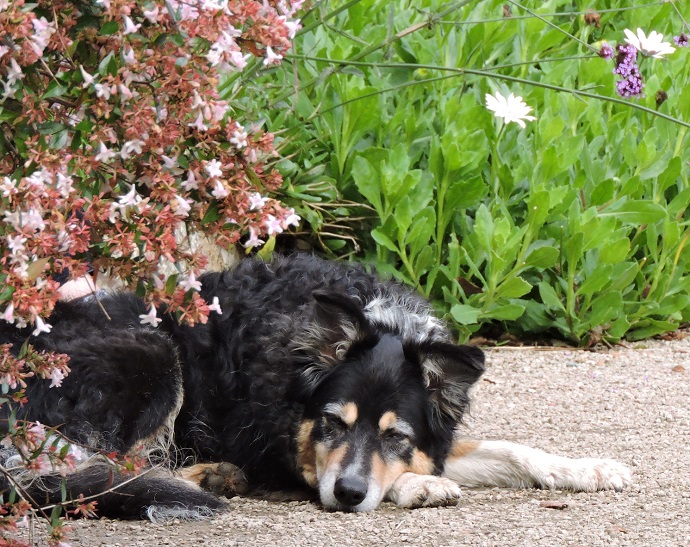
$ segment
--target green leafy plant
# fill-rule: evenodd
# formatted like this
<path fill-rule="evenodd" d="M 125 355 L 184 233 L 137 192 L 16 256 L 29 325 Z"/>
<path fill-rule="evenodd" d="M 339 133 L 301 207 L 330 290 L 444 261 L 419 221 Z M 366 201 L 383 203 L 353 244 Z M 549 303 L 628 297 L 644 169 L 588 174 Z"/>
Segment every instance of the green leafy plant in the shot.
<path fill-rule="evenodd" d="M 625 29 L 655 30 L 667 37 L 687 31 L 688 6 L 673 2 L 630 6 L 619 0 L 597 13 L 587 5 L 556 0 L 530 5 L 494 1 L 461 2 L 352 0 L 315 6 L 303 19 L 304 28 L 296 39 L 291 68 L 276 69 L 284 85 L 247 103 L 248 108 L 266 112 L 268 126 L 282 129 L 276 146 L 288 159 L 278 164 L 286 180 L 285 197 L 310 224 L 316 235 L 312 243 L 340 256 L 356 256 L 425 293 L 456 326 L 462 338 L 496 327 L 523 336 L 559 336 L 579 344 L 642 338 L 673 330 L 690 317 L 688 262 L 688 177 L 685 145 L 690 116 L 687 51 L 679 47 L 664 59 L 653 58 L 648 46 L 636 53 L 644 97 L 622 98 L 613 69 L 620 64 L 612 45 L 627 45 Z M 536 119 L 521 126 L 496 119 L 485 106 L 485 94 L 520 95 Z M 280 104 L 291 108 L 273 116 L 270 106 Z"/>

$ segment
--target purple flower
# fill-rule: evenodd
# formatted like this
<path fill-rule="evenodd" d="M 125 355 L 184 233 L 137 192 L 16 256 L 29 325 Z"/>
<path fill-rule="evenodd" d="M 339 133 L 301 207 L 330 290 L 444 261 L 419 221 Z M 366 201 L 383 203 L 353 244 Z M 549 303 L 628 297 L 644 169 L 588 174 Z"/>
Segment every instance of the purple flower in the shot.
<path fill-rule="evenodd" d="M 615 66 L 613 73 L 623 77 L 627 77 L 635 71 L 637 70 L 637 51 L 632 45 L 617 45 L 617 53 L 615 61 Z"/>
<path fill-rule="evenodd" d="M 618 45 L 616 49 L 617 53 L 615 60 L 615 66 L 613 73 L 622 78 L 616 83 L 616 91 L 620 96 L 625 98 L 642 96 L 642 91 L 644 86 L 637 62 L 637 56 L 638 50 L 632 45 Z"/>
<path fill-rule="evenodd" d="M 674 39 L 674 43 L 679 47 L 687 47 L 689 43 L 689 37 L 685 33 L 681 33 L 679 36 L 675 36 Z"/>
<path fill-rule="evenodd" d="M 599 56 L 605 59 L 612 59 L 614 55 L 614 50 L 612 46 L 611 46 L 607 43 L 603 43 L 602 47 L 598 53 Z"/>
<path fill-rule="evenodd" d="M 624 98 L 633 97 L 638 97 L 642 96 L 642 91 L 645 85 L 642 81 L 641 77 L 639 76 L 630 76 L 621 80 L 616 83 L 616 90 L 619 95 Z"/>

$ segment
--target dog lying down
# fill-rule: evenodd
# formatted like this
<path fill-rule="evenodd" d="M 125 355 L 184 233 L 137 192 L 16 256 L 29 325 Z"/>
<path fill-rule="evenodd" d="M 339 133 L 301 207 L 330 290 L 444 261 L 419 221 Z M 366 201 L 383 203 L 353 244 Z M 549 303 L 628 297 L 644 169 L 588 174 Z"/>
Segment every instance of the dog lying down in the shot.
<path fill-rule="evenodd" d="M 28 337 L 36 348 L 68 353 L 72 371 L 59 388 L 50 388 L 47 381 L 29 379 L 28 401 L 17 417 L 58 427 L 65 436 L 83 445 L 124 453 L 166 446 L 167 465 L 134 478 L 114 476 L 108 465 L 93 458 L 67 477 L 68 496 L 99 494 L 99 515 L 123 518 L 197 518 L 223 509 L 223 497 L 249 493 L 313 491 L 327 510 L 371 511 L 386 499 L 402 507 L 438 506 L 456 503 L 462 486 L 534 487 L 591 491 L 622 488 L 630 483 L 630 469 L 614 460 L 561 457 L 509 442 L 461 439 L 457 429 L 468 406 L 468 390 L 482 374 L 484 357 L 480 348 L 456 345 L 427 302 L 404 286 L 379 279 L 356 264 L 325 261 L 303 253 L 266 262 L 256 259 L 243 260 L 234 270 L 202 276 L 202 296 L 210 303 L 216 296 L 223 314 L 212 312 L 207 324 L 188 327 L 167 316 L 156 329 L 141 322 L 140 315 L 148 313 L 144 303 L 129 293 L 114 294 L 100 298 L 107 317 L 94 297 L 58 304 L 50 321 L 52 332 L 32 338 L 30 328 L 22 330 L 0 323 L 0 342 L 20 347 Z M 23 485 L 37 503 L 60 501 L 60 475 L 26 481 Z"/>

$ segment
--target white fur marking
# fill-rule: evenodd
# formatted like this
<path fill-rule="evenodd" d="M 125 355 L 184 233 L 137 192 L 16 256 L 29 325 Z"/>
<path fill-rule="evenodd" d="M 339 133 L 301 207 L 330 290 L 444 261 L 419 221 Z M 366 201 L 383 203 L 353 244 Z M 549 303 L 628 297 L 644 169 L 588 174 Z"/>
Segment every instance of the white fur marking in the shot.
<path fill-rule="evenodd" d="M 456 504 L 461 494 L 459 486 L 448 478 L 430 475 L 420 475 L 408 472 L 402 474 L 395 482 L 388 493 L 388 498 L 400 507 L 408 508 L 423 507 L 435 507 Z"/>
<path fill-rule="evenodd" d="M 516 488 L 535 487 L 591 492 L 599 490 L 621 490 L 632 482 L 630 468 L 612 459 L 581 458 L 576 459 L 550 454 L 541 450 L 514 443 L 503 441 L 481 441 L 475 450 L 459 458 L 448 458 L 443 475 L 464 486 L 490 486 Z"/>

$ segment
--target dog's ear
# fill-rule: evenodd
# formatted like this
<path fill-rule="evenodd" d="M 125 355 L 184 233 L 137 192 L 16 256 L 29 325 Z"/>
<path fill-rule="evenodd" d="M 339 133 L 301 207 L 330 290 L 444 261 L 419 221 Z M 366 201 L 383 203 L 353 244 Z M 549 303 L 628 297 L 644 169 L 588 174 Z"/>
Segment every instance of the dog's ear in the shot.
<path fill-rule="evenodd" d="M 362 331 L 367 322 L 362 310 L 361 302 L 341 292 L 329 291 L 314 291 L 313 296 L 316 301 L 315 314 L 315 321 L 320 328 L 340 338 L 344 335 L 351 341 L 356 337 L 356 333 Z"/>
<path fill-rule="evenodd" d="M 432 407 L 437 414 L 449 418 L 456 423 L 461 421 L 463 415 L 469 403 L 468 390 L 477 381 L 484 371 L 484 354 L 480 348 L 441 342 L 432 342 L 419 347 L 418 352 L 424 378 Z"/>

